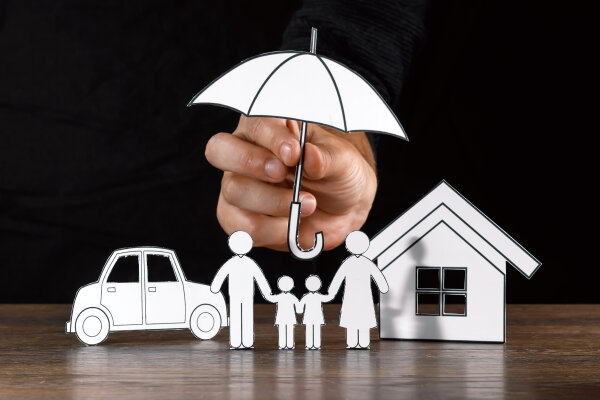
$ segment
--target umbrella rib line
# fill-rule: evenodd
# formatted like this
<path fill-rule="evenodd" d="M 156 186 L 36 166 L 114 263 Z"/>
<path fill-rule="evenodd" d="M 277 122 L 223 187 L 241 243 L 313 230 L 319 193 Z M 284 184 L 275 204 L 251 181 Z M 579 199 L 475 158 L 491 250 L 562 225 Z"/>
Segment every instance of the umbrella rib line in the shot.
<path fill-rule="evenodd" d="M 269 80 L 277 71 L 280 68 L 285 64 L 292 59 L 301 55 L 305 53 L 298 53 L 288 58 L 279 64 L 268 76 L 262 84 L 253 99 L 247 113 L 250 117 L 251 111 L 258 97 L 266 84 Z"/>
<path fill-rule="evenodd" d="M 338 98 L 342 114 L 342 117 L 344 125 L 344 131 L 348 132 L 347 131 L 347 125 L 346 121 L 345 112 L 341 96 L 336 82 L 331 72 L 319 55 L 315 56 L 317 57 L 324 67 L 329 75 L 332 82 L 336 91 Z"/>

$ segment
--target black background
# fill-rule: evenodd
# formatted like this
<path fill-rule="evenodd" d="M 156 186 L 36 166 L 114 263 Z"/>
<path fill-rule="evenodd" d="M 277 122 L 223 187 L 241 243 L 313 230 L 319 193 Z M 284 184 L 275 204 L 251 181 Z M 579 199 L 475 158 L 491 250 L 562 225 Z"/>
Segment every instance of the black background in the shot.
<path fill-rule="evenodd" d="M 95 280 L 112 250 L 126 246 L 153 245 L 175 249 L 189 279 L 208 284 L 218 267 L 230 257 L 225 235 L 214 217 L 221 175 L 204 160 L 204 147 L 211 134 L 234 129 L 238 117 L 234 112 L 209 106 L 187 109 L 185 105 L 199 89 L 240 60 L 279 47 L 286 24 L 299 2 L 264 1 L 252 2 L 130 2 L 124 12 L 122 2 L 3 2 L 0 11 L 0 137 L 0 267 L 2 271 L 2 302 L 71 302 L 77 287 Z M 363 229 L 371 237 L 444 178 L 544 264 L 530 281 L 508 266 L 507 290 L 508 302 L 599 302 L 595 253 L 597 213 L 596 99 L 597 44 L 590 19 L 592 12 L 569 3 L 439 2 L 432 5 L 427 13 L 427 36 L 416 56 L 399 104 L 393 105 L 409 136 L 409 143 L 382 135 L 378 153 L 380 187 L 371 214 Z M 288 254 L 257 248 L 250 254 L 264 269 L 272 285 L 282 273 L 293 276 L 300 294 L 305 276 L 317 272 L 326 286 L 347 253 L 341 247 L 310 263 L 294 261 Z M 134 59 L 136 63 L 121 65 L 120 58 Z"/>

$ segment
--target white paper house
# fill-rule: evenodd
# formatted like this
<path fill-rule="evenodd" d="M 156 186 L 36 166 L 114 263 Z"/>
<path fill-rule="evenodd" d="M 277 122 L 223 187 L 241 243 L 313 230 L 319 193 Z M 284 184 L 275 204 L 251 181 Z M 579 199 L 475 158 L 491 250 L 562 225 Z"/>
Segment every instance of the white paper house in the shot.
<path fill-rule="evenodd" d="M 380 298 L 380 338 L 499 342 L 506 342 L 505 309 L 506 266 L 507 262 L 529 279 L 542 264 L 485 215 L 446 182 L 442 181 L 431 191 L 374 237 L 365 257 L 375 260 L 387 279 L 390 290 Z"/>

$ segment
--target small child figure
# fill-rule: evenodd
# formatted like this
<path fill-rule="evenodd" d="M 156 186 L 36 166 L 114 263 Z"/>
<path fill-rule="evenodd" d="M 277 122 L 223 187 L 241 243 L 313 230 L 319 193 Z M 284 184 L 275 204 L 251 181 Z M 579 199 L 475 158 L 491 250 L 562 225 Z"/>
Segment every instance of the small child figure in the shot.
<path fill-rule="evenodd" d="M 305 286 L 310 291 L 301 298 L 299 307 L 300 313 L 304 313 L 302 322 L 306 328 L 306 340 L 305 338 L 306 349 L 317 350 L 321 348 L 321 326 L 325 324 L 322 307 L 322 303 L 331 301 L 334 295 L 325 295 L 317 292 L 321 287 L 321 281 L 319 277 L 315 275 L 310 275 L 305 282 Z"/>
<path fill-rule="evenodd" d="M 281 291 L 281 294 L 271 295 L 269 301 L 277 303 L 275 323 L 279 330 L 279 349 L 294 349 L 295 345 L 294 338 L 294 328 L 297 323 L 296 314 L 299 309 L 299 302 L 296 296 L 290 293 L 290 290 L 295 286 L 292 278 L 288 276 L 281 276 L 278 281 L 278 287 Z"/>

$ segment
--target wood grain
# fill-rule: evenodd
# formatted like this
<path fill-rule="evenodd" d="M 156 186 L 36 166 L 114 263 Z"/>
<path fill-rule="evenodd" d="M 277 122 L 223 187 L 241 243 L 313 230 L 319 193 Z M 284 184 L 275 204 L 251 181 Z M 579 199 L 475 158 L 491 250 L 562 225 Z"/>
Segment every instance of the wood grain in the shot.
<path fill-rule="evenodd" d="M 600 398 L 600 305 L 509 305 L 507 311 L 507 344 L 450 343 L 419 341 L 379 341 L 374 329 L 371 350 L 345 350 L 344 330 L 335 325 L 340 305 L 329 305 L 325 308 L 327 324 L 323 332 L 323 351 L 304 351 L 302 326 L 296 332 L 296 350 L 276 351 L 277 335 L 273 324 L 274 306 L 256 305 L 256 342 L 254 350 L 228 351 L 228 333 L 226 328 L 212 341 L 197 341 L 189 331 L 135 332 L 112 333 L 106 342 L 96 347 L 85 347 L 72 335 L 64 335 L 64 322 L 69 319 L 70 305 L 0 305 L 0 398 L 113 398 L 168 399 L 191 398 L 247 399 L 256 398 L 308 399 L 426 398 L 464 399 L 469 398 L 566 398 L 587 399 Z"/>

